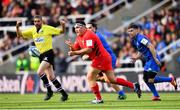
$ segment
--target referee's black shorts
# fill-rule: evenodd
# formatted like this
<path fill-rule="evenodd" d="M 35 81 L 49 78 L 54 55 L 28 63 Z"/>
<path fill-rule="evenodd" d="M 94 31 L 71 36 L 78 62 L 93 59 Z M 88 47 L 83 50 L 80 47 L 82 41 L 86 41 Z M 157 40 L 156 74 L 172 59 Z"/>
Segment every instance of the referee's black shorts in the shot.
<path fill-rule="evenodd" d="M 40 53 L 40 57 L 39 55 L 40 62 L 45 61 L 49 63 L 53 66 L 53 70 L 54 68 L 54 58 L 55 56 L 53 50 L 51 50 L 53 49 L 49 50 L 41 54 Z"/>

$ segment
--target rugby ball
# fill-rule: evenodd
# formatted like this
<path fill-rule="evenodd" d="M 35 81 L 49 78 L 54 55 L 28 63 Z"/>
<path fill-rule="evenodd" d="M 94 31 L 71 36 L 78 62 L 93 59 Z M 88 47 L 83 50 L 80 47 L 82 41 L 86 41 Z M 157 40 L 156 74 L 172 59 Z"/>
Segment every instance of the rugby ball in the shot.
<path fill-rule="evenodd" d="M 30 56 L 37 57 L 41 56 L 40 55 L 40 53 L 38 49 L 34 46 L 30 46 L 28 50 Z"/>

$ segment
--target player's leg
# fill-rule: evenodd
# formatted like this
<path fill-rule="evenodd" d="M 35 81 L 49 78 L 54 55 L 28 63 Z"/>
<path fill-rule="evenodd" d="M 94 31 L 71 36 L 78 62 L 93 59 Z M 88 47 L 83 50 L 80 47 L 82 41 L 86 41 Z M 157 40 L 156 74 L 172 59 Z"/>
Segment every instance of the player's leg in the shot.
<path fill-rule="evenodd" d="M 68 95 L 64 90 L 61 85 L 61 84 L 56 78 L 53 70 L 53 66 L 51 65 L 50 67 L 45 70 L 46 74 L 48 74 L 49 78 L 53 84 L 57 89 L 57 91 L 59 91 L 61 93 L 62 97 L 61 96 L 61 101 L 66 101 L 68 99 Z"/>
<path fill-rule="evenodd" d="M 87 74 L 87 79 L 90 87 L 93 93 L 95 94 L 96 100 L 93 100 L 92 103 L 96 104 L 103 103 L 103 101 L 100 93 L 98 84 L 96 83 L 97 75 L 97 74 L 101 72 L 101 70 L 99 70 L 95 68 L 94 69 L 91 65 Z"/>
<path fill-rule="evenodd" d="M 153 94 L 154 97 L 151 99 L 154 101 L 160 101 L 161 100 L 159 95 L 155 87 L 154 83 L 154 79 L 157 73 L 153 72 L 144 71 L 144 75 L 143 78 L 146 84 L 149 88 Z"/>
<path fill-rule="evenodd" d="M 120 100 L 125 100 L 127 97 L 124 92 L 124 91 L 119 88 L 119 86 L 114 84 L 110 84 L 113 88 L 118 94 L 119 95 L 118 98 Z M 109 82 L 106 80 L 108 80 L 107 76 L 105 75 L 107 74 L 105 74 L 101 72 L 102 73 L 99 73 L 97 77 L 98 79 L 98 81 L 105 82 Z"/>
<path fill-rule="evenodd" d="M 49 68 L 50 66 L 51 65 L 47 62 L 45 61 L 42 61 L 37 71 L 37 72 L 39 76 L 43 82 L 43 83 L 47 89 L 47 92 L 45 97 L 44 100 L 48 100 L 52 97 L 53 93 L 53 92 L 50 85 L 47 77 L 45 73 L 46 68 Z"/>
<path fill-rule="evenodd" d="M 170 73 L 170 77 L 168 77 L 156 76 L 154 79 L 154 83 L 168 82 L 170 82 L 174 87 L 176 91 L 177 89 L 177 85 L 176 78 L 172 75 L 174 74 Z"/>
<path fill-rule="evenodd" d="M 128 87 L 134 90 L 137 94 L 140 99 L 141 96 L 141 92 L 140 85 L 137 83 L 133 84 L 132 82 L 125 80 L 122 78 L 116 78 L 113 71 L 105 71 L 104 73 L 106 74 L 107 78 L 107 82 L 114 84 L 118 84 L 123 86 Z"/>
<path fill-rule="evenodd" d="M 123 79 L 124 78 L 116 78 L 113 72 L 114 71 L 105 71 L 107 72 L 103 72 L 106 74 L 107 78 L 107 80 L 106 81 L 113 84 L 118 84 L 123 86 L 128 87 L 132 89 L 134 89 L 134 87 L 133 83 Z"/>
<path fill-rule="evenodd" d="M 176 91 L 177 89 L 177 84 L 176 77 L 174 77 L 174 76 L 171 72 L 169 77 L 171 78 L 171 82 L 170 82 L 174 87 Z"/>
<path fill-rule="evenodd" d="M 125 92 L 119 88 L 120 87 L 114 84 L 111 84 L 111 85 L 114 88 L 114 90 L 116 90 L 117 93 L 118 93 L 118 98 L 119 100 L 125 100 L 128 97 L 125 95 Z M 116 67 L 116 61 L 117 61 L 116 55 L 114 53 L 110 53 L 112 59 L 112 67 L 113 67 L 113 70 Z M 105 75 L 105 74 L 104 74 Z M 106 76 L 105 76 L 106 77 Z"/>
<path fill-rule="evenodd" d="M 117 93 L 118 95 L 118 100 L 125 100 L 127 97 L 124 91 L 120 89 L 118 85 L 112 84 L 110 84 Z"/>
<path fill-rule="evenodd" d="M 118 98 L 116 99 L 121 100 L 125 100 L 127 97 L 124 91 L 120 89 L 118 85 L 114 84 L 110 84 L 113 89 L 117 92 L 118 96 Z"/>

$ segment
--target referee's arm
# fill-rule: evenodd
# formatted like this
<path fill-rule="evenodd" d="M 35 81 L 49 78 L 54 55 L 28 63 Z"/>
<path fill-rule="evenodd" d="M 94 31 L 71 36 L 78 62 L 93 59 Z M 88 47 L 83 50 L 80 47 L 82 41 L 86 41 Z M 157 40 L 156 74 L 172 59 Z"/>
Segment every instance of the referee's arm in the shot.
<path fill-rule="evenodd" d="M 62 33 L 65 33 L 66 32 L 65 21 L 64 20 L 60 20 L 61 28 L 62 29 L 60 29 Z"/>
<path fill-rule="evenodd" d="M 16 24 L 16 31 L 17 37 L 19 37 L 23 38 L 22 32 L 21 32 L 19 28 L 22 23 L 21 21 L 17 21 Z"/>

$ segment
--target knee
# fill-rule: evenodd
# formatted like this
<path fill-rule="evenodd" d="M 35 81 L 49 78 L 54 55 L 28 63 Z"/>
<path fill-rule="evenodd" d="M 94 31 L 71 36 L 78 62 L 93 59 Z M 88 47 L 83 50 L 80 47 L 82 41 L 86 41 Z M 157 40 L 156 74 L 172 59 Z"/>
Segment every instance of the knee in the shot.
<path fill-rule="evenodd" d="M 143 77 L 144 81 L 147 83 L 154 83 L 154 78 Z"/>
<path fill-rule="evenodd" d="M 89 81 L 93 80 L 93 76 L 91 74 L 87 74 L 87 80 Z"/>
<path fill-rule="evenodd" d="M 144 73 L 144 77 L 143 78 L 146 83 L 154 83 L 154 77 L 155 77 L 157 73 L 153 72 L 149 72 L 145 71 Z"/>
<path fill-rule="evenodd" d="M 40 70 L 38 68 L 37 73 L 40 77 L 42 74 L 45 74 Z"/>
<path fill-rule="evenodd" d="M 48 75 L 48 77 L 51 81 L 55 79 L 55 76 L 53 75 Z"/>
<path fill-rule="evenodd" d="M 150 83 L 154 83 L 154 78 L 149 78 L 148 81 Z"/>
<path fill-rule="evenodd" d="M 116 79 L 111 78 L 107 78 L 109 79 L 106 79 L 108 83 L 116 83 Z"/>

